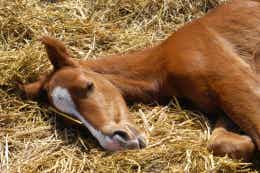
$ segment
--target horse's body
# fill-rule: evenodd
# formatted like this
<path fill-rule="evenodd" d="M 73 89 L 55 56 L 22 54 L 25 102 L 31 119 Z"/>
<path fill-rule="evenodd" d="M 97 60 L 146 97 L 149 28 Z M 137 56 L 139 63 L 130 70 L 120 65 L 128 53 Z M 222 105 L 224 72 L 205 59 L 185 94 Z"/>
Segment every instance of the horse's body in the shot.
<path fill-rule="evenodd" d="M 55 68 L 55 72 L 32 84 L 25 85 L 24 88 L 28 95 L 37 95 L 40 90 L 44 89 L 48 91 L 51 103 L 62 111 L 75 115 L 75 111 L 96 129 L 106 134 L 103 130 L 105 125 L 121 121 L 121 119 L 128 123 L 126 106 L 120 95 L 124 97 L 126 101 L 137 102 L 137 101 L 148 102 L 153 101 L 164 102 L 173 96 L 188 99 L 200 109 L 210 115 L 219 117 L 208 147 L 216 154 L 220 155 L 227 154 L 236 158 L 249 158 L 255 149 L 260 150 L 260 85 L 259 81 L 260 63 L 260 2 L 251 0 L 234 0 L 213 10 L 205 16 L 188 24 L 170 36 L 167 40 L 156 46 L 124 55 L 117 55 L 96 60 L 76 60 L 71 58 L 61 43 L 56 40 L 47 37 L 43 37 L 43 42 L 46 46 L 49 57 Z M 75 93 L 72 88 L 80 85 L 78 81 L 79 75 L 74 74 L 76 70 L 83 71 L 80 81 L 84 81 L 84 77 L 97 87 L 96 95 L 101 101 L 92 101 L 86 97 L 84 102 L 78 101 L 82 96 L 81 92 Z M 72 97 L 70 101 L 76 109 L 71 112 L 60 107 L 55 104 L 54 89 L 60 86 L 64 89 L 69 88 L 66 96 Z M 230 131 L 222 117 L 222 111 L 249 136 L 240 135 Z M 121 125 L 122 130 L 118 134 L 135 140 L 136 135 L 131 135 Z M 99 109 L 104 109 L 102 116 L 90 116 Z M 125 148 L 138 148 L 136 144 Z M 136 130 L 130 128 L 135 134 L 139 134 Z M 112 125 L 105 128 L 116 128 Z M 113 91 L 106 89 L 111 87 Z"/>

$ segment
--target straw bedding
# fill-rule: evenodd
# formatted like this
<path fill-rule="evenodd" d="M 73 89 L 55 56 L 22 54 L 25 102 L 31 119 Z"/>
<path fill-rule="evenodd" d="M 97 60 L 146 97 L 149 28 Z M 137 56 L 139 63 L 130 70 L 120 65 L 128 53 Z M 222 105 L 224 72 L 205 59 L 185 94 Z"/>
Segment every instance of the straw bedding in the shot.
<path fill-rule="evenodd" d="M 150 106 L 138 104 L 130 107 L 131 113 L 138 125 L 143 127 L 149 139 L 149 144 L 147 148 L 139 151 L 135 150 L 116 152 L 115 153 L 103 151 L 91 136 L 86 129 L 68 125 L 57 116 L 57 114 L 50 110 L 42 100 L 38 101 L 25 100 L 21 98 L 21 93 L 16 86 L 16 81 L 27 82 L 34 81 L 40 74 L 49 72 L 52 68 L 48 60 L 43 47 L 38 40 L 43 35 L 53 36 L 65 42 L 72 54 L 77 58 L 87 59 L 120 52 L 124 52 L 151 45 L 164 39 L 171 33 L 193 19 L 202 16 L 208 10 L 224 2 L 224 0 L 98 0 L 94 1 L 86 0 L 1 0 L 0 5 L 0 172 L 10 173 L 19 172 L 23 173 L 48 172 L 66 173 L 81 172 L 198 172 L 253 172 L 256 168 L 250 163 L 244 163 L 224 157 L 215 157 L 205 149 L 209 137 L 210 129 L 206 119 L 198 113 L 182 109 L 175 98 L 168 106 Z"/>

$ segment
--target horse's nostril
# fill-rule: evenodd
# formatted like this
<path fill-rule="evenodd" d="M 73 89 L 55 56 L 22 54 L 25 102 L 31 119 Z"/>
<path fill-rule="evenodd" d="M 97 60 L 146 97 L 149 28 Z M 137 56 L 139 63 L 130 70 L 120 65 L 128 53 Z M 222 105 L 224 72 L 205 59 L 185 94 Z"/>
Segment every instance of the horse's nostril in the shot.
<path fill-rule="evenodd" d="M 144 137 L 139 137 L 138 140 L 139 145 L 140 149 L 145 148 L 147 145 L 146 141 Z"/>
<path fill-rule="evenodd" d="M 124 140 L 126 141 L 130 139 L 129 135 L 124 131 L 120 130 L 116 131 L 113 133 L 113 137 L 114 136 L 118 135 L 120 137 Z"/>

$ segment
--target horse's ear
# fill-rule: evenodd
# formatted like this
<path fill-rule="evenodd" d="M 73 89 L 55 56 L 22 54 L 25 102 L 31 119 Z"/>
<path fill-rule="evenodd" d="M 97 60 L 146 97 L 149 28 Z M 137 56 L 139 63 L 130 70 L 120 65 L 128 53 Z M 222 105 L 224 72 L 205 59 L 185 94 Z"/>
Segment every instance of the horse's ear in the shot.
<path fill-rule="evenodd" d="M 49 59 L 53 65 L 55 69 L 59 69 L 66 66 L 71 66 L 76 67 L 77 65 L 77 64 L 73 59 L 66 49 L 64 44 L 60 41 L 56 39 L 46 36 L 45 36 L 40 39 L 45 46 Z"/>
<path fill-rule="evenodd" d="M 48 78 L 48 76 L 42 76 L 38 81 L 31 83 L 27 84 L 17 83 L 18 86 L 21 91 L 23 92 L 23 96 L 25 96 L 27 98 L 36 98 L 40 96 L 42 91 L 43 91 L 44 87 L 44 85 L 45 85 Z"/>

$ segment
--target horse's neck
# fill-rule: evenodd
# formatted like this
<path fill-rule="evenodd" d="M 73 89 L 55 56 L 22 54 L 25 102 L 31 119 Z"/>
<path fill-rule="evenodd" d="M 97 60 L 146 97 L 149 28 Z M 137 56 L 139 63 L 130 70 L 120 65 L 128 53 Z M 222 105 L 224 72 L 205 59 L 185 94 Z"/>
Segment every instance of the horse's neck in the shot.
<path fill-rule="evenodd" d="M 157 47 L 150 48 L 132 53 L 130 53 L 123 55 L 116 55 L 108 57 L 95 60 L 89 60 L 80 62 L 83 67 L 94 71 L 103 75 L 107 79 L 113 83 L 117 88 L 119 88 L 125 98 L 129 101 L 138 101 L 149 102 L 154 99 L 156 100 L 159 98 L 155 98 L 158 96 L 159 92 L 163 86 L 166 75 L 164 69 L 166 63 L 162 57 L 162 52 L 159 46 Z"/>

